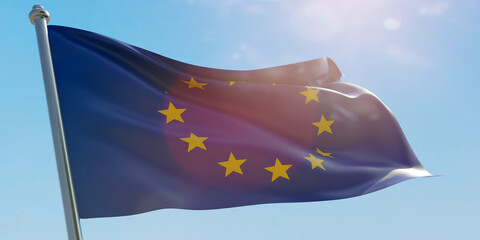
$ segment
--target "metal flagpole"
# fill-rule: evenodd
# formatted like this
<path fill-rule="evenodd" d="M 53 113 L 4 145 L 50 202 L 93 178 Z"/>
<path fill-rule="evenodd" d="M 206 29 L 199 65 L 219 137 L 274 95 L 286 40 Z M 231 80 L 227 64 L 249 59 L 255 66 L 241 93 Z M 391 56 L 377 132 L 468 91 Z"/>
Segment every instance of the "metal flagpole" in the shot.
<path fill-rule="evenodd" d="M 49 18 L 49 13 L 40 5 L 34 5 L 29 15 L 30 21 L 35 27 L 39 49 L 44 82 L 46 95 L 53 138 L 58 171 L 65 215 L 68 235 L 68 240 L 80 240 L 82 239 L 79 219 L 76 204 L 71 176 L 69 163 L 62 123 L 54 73 L 49 43 L 47 25 Z"/>

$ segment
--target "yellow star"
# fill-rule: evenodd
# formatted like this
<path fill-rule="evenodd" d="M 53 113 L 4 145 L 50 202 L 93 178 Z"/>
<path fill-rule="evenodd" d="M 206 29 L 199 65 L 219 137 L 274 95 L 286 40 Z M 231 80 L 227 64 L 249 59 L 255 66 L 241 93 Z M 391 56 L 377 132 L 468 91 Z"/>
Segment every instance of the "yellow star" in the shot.
<path fill-rule="evenodd" d="M 309 157 L 303 157 L 306 159 L 311 162 L 312 165 L 312 169 L 316 168 L 314 167 L 319 167 L 324 170 L 326 170 L 322 164 L 323 161 L 325 161 L 320 159 L 314 158 L 316 157 L 312 155 L 311 153 Z"/>
<path fill-rule="evenodd" d="M 317 135 L 319 135 L 323 132 L 325 131 L 331 133 L 329 134 L 333 134 L 331 129 L 330 126 L 334 123 L 333 119 L 332 121 L 326 121 L 326 120 L 322 114 L 321 119 L 319 122 L 314 122 L 313 125 L 317 127 L 318 127 L 318 131 Z"/>
<path fill-rule="evenodd" d="M 235 81 L 229 81 L 230 83 L 229 82 L 230 86 L 231 86 L 237 82 Z"/>
<path fill-rule="evenodd" d="M 167 116 L 166 123 L 168 123 L 174 120 L 184 123 L 184 121 L 181 116 L 181 114 L 187 109 L 177 109 L 170 101 L 168 109 L 157 111 Z"/>
<path fill-rule="evenodd" d="M 277 83 L 272 83 L 272 86 L 275 86 L 276 84 Z"/>
<path fill-rule="evenodd" d="M 285 172 L 292 166 L 290 165 L 282 165 L 278 158 L 276 158 L 276 161 L 274 166 L 265 168 L 267 170 L 271 172 L 272 172 L 272 182 L 275 180 L 279 177 L 281 177 L 285 178 L 289 180 L 289 177 L 287 173 Z"/>
<path fill-rule="evenodd" d="M 230 173 L 235 172 L 239 173 L 243 175 L 243 173 L 240 167 L 240 165 L 244 163 L 247 160 L 245 159 L 235 159 L 233 153 L 230 153 L 230 155 L 228 161 L 220 162 L 218 164 L 226 168 L 225 177 L 227 177 Z"/>
<path fill-rule="evenodd" d="M 195 80 L 192 76 L 190 80 L 191 81 L 181 81 L 189 85 L 188 87 L 189 89 L 192 88 L 199 88 L 203 90 L 204 90 L 204 87 L 202 87 L 208 84 L 206 83 L 200 83 L 196 81 Z"/>
<path fill-rule="evenodd" d="M 316 152 L 322 155 L 323 156 L 330 157 L 331 158 L 335 158 L 331 156 L 331 153 L 322 152 L 322 151 L 317 148 L 316 147 Z"/>
<path fill-rule="evenodd" d="M 188 138 L 179 138 L 183 141 L 187 142 L 188 144 L 188 152 L 189 152 L 196 147 L 206 150 L 207 150 L 204 144 L 202 143 L 208 138 L 206 137 L 198 137 L 192 133 L 190 133 L 190 137 Z"/>
<path fill-rule="evenodd" d="M 306 104 L 312 100 L 319 102 L 318 96 L 317 95 L 320 90 L 318 89 L 314 90 L 313 88 L 307 87 L 307 90 L 299 93 L 301 94 L 307 97 L 306 98 L 305 104 Z"/>

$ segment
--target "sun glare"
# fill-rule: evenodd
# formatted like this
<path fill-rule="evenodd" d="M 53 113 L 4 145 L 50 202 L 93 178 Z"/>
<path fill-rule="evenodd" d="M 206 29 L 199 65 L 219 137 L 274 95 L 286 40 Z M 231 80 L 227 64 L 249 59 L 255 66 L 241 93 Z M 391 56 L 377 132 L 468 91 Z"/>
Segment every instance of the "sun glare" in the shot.
<path fill-rule="evenodd" d="M 294 30 L 303 38 L 314 41 L 348 39 L 361 40 L 358 38 L 371 38 L 373 33 L 379 29 L 388 17 L 386 13 L 390 6 L 390 4 L 380 0 L 368 0 L 364 1 L 345 0 L 341 1 L 307 1 L 300 4 L 302 5 L 293 8 L 291 17 Z M 391 28 L 399 27 L 399 21 L 393 23 L 390 19 L 388 25 Z"/>

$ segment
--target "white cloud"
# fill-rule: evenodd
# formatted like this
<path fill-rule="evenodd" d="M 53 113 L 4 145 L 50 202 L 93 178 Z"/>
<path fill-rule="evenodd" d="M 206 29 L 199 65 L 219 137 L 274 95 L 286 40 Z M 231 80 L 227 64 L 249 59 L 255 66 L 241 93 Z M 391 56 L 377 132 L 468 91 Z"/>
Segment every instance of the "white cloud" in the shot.
<path fill-rule="evenodd" d="M 401 64 L 405 64 L 412 65 L 423 68 L 428 67 L 432 64 L 430 60 L 426 58 L 421 56 L 415 52 L 411 51 L 407 49 L 403 46 L 399 44 L 389 44 L 386 49 L 385 53 L 390 57 L 397 62 Z"/>
<path fill-rule="evenodd" d="M 221 16 L 226 17 L 236 13 L 240 13 L 246 15 L 259 15 L 265 12 L 264 6 L 261 4 L 249 1 L 235 0 L 209 1 L 211 0 L 187 0 L 187 3 L 191 4 L 192 3 L 197 3 L 206 4 L 211 6 L 215 6 L 220 17 Z"/>
<path fill-rule="evenodd" d="M 385 19 L 383 25 L 386 30 L 392 31 L 397 30 L 401 27 L 402 23 L 398 18 L 392 17 L 387 17 L 389 18 Z"/>
<path fill-rule="evenodd" d="M 412 0 L 402 1 L 366 0 L 362 1 L 354 0 L 320 1 L 310 0 L 285 3 L 285 12 L 290 15 L 292 32 L 301 39 L 319 44 L 323 47 L 336 49 L 336 52 L 348 52 L 353 55 L 359 56 L 365 54 L 378 56 L 386 60 L 391 59 L 400 64 L 407 64 L 414 67 L 428 67 L 432 64 L 431 60 L 423 56 L 420 51 L 415 50 L 419 46 L 407 46 L 396 44 L 403 36 L 396 32 L 401 30 L 406 32 L 409 25 L 415 22 L 417 15 L 418 3 Z M 449 5 L 442 2 L 428 6 L 424 11 L 432 14 L 446 11 Z"/>
<path fill-rule="evenodd" d="M 418 13 L 421 15 L 428 15 L 439 16 L 444 14 L 449 8 L 451 4 L 447 1 L 442 1 L 427 5 L 425 5 L 423 6 L 418 9 Z"/>
<path fill-rule="evenodd" d="M 249 4 L 244 4 L 241 9 L 242 13 L 246 14 L 247 15 L 259 15 L 264 13 L 264 11 L 265 11 L 263 6 L 259 4 L 251 3 Z"/>
<path fill-rule="evenodd" d="M 287 3 L 287 12 L 291 12 L 291 18 L 292 28 L 299 36 L 309 40 L 315 41 L 330 40 L 330 39 L 358 41 L 360 37 L 366 37 L 379 29 L 385 17 L 384 15 L 390 4 L 382 0 L 366 0 L 362 1 L 352 0 L 326 1 L 315 1 L 311 0 L 297 3 Z"/>
<path fill-rule="evenodd" d="M 248 67 L 256 67 L 254 68 L 263 67 L 270 67 L 272 63 L 273 64 L 271 60 L 267 59 L 262 52 L 246 43 L 239 43 L 236 48 L 231 54 L 231 60 L 234 61 L 238 62 L 242 62 Z"/>
<path fill-rule="evenodd" d="M 287 31 L 301 40 L 320 45 L 324 48 L 335 49 L 340 54 L 348 52 L 353 55 L 372 54 L 386 59 L 391 59 L 401 64 L 409 64 L 422 67 L 427 67 L 431 65 L 431 61 L 421 56 L 421 52 L 414 51 L 415 46 L 406 46 L 395 44 L 395 42 L 401 42 L 399 34 L 408 30 L 409 25 L 415 22 L 418 13 L 422 14 L 437 15 L 445 13 L 451 4 L 445 0 L 427 5 L 411 0 L 403 1 L 365 0 L 361 1 L 352 0 L 321 1 L 317 0 L 303 0 L 299 1 L 278 1 L 275 5 L 278 14 L 271 16 L 282 16 L 283 31 Z M 292 57 L 285 53 L 279 53 L 274 62 L 266 57 L 261 50 L 244 43 L 239 43 L 230 53 L 231 61 L 252 66 L 266 66 L 285 58 L 287 62 L 291 62 Z M 223 0 L 225 1 L 216 2 L 215 7 L 220 15 L 225 17 L 233 14 L 254 15 L 266 14 L 271 3 L 265 5 L 259 1 Z M 206 4 L 214 4 L 207 0 L 190 0 L 188 1 L 202 2 Z M 207 36 L 203 38 L 204 42 L 210 40 Z M 303 59 L 301 56 L 294 59 Z"/>

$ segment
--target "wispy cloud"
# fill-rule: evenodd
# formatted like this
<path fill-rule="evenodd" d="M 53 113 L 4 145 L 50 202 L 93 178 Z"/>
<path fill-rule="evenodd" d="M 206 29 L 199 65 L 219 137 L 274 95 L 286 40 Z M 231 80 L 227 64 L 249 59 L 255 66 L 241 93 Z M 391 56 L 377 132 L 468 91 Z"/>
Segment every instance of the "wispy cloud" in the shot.
<path fill-rule="evenodd" d="M 383 15 L 389 7 L 391 5 L 385 1 L 379 0 L 370 0 L 358 1 L 350 0 L 328 1 L 314 1 L 293 2 L 286 3 L 287 8 L 290 13 L 292 28 L 299 36 L 311 41 L 319 41 L 333 39 L 338 40 L 347 39 L 358 41 L 360 37 L 364 38 L 376 31 L 380 28 L 385 16 Z"/>
<path fill-rule="evenodd" d="M 395 17 L 389 17 L 384 20 L 383 25 L 386 30 L 392 31 L 397 30 L 402 26 L 402 21 Z"/>
<path fill-rule="evenodd" d="M 438 1 L 440 2 L 431 3 L 423 6 L 418 9 L 418 13 L 421 15 L 427 15 L 438 16 L 442 15 L 450 8 L 451 4 L 450 2 L 446 1 Z"/>
<path fill-rule="evenodd" d="M 246 43 L 239 43 L 236 48 L 231 54 L 231 60 L 236 62 L 240 62 L 244 63 L 242 65 L 259 67 L 268 67 L 272 65 L 274 63 L 271 60 L 266 58 L 263 53 L 256 48 Z"/>
<path fill-rule="evenodd" d="M 395 61 L 400 64 L 413 65 L 423 68 L 429 67 L 431 64 L 431 60 L 425 57 L 421 56 L 417 53 L 413 51 L 409 50 L 403 46 L 399 44 L 389 44 L 386 49 L 385 51 L 386 55 Z"/>
<path fill-rule="evenodd" d="M 268 15 L 278 19 L 282 27 L 282 31 L 287 32 L 293 37 L 308 44 L 320 45 L 325 48 L 336 49 L 341 53 L 349 52 L 353 55 L 373 54 L 386 60 L 393 60 L 403 64 L 410 64 L 422 67 L 429 67 L 432 61 L 422 55 L 420 47 L 404 44 L 396 44 L 403 42 L 401 33 L 408 32 L 409 27 L 419 18 L 418 14 L 429 15 L 440 15 L 445 13 L 451 5 L 449 1 L 443 0 L 432 3 L 426 4 L 412 0 L 403 1 L 365 0 L 361 1 L 355 0 L 322 1 L 314 0 L 284 1 L 265 0 L 257 1 L 226 0 L 222 1 L 196 0 L 187 0 L 197 3 L 207 4 L 215 7 L 221 16 L 258 15 L 263 15 L 275 10 L 275 14 Z M 254 44 L 239 43 L 232 51 L 230 56 L 232 61 L 239 62 L 248 65 L 264 66 L 276 61 L 267 59 L 260 48 L 255 48 Z M 287 58 L 286 62 L 291 62 L 292 54 L 279 52 L 275 59 Z M 304 60 L 294 53 L 296 59 Z M 274 9 L 270 9 L 273 5 Z"/>
<path fill-rule="evenodd" d="M 212 6 L 216 6 L 218 11 L 217 13 L 221 16 L 228 16 L 234 13 L 240 13 L 246 15 L 259 15 L 264 13 L 265 9 L 261 2 L 257 2 L 238 0 L 224 0 L 220 1 L 204 0 L 187 0 L 187 3 L 191 5 L 196 4 L 207 4 Z"/>
<path fill-rule="evenodd" d="M 415 46 L 400 44 L 402 35 L 398 35 L 400 31 L 408 32 L 408 28 L 415 20 L 420 4 L 414 1 L 397 2 L 378 0 L 368 0 L 360 1 L 352 0 L 320 1 L 309 0 L 298 2 L 287 2 L 285 12 L 290 14 L 291 20 L 291 28 L 298 38 L 334 48 L 348 49 L 352 54 L 375 54 L 387 60 L 392 60 L 399 63 L 419 67 L 429 67 L 432 61 L 422 55 L 421 50 L 415 50 Z M 423 14 L 443 14 L 450 6 L 449 2 L 444 1 L 428 5 L 424 5 L 421 9 Z"/>

